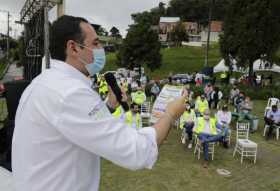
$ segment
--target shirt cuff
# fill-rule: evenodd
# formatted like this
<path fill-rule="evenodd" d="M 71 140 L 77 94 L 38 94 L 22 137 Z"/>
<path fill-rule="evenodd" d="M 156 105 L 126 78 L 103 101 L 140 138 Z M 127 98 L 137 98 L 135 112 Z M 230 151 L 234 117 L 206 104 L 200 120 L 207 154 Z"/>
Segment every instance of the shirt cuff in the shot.
<path fill-rule="evenodd" d="M 156 132 L 154 128 L 152 127 L 146 127 L 139 130 L 138 129 L 138 133 L 143 135 L 146 136 L 149 141 L 150 145 L 150 149 L 147 160 L 146 159 L 145 165 L 146 163 L 145 168 L 149 169 L 153 169 L 152 168 L 157 160 L 158 156 L 158 146 L 156 140 Z"/>

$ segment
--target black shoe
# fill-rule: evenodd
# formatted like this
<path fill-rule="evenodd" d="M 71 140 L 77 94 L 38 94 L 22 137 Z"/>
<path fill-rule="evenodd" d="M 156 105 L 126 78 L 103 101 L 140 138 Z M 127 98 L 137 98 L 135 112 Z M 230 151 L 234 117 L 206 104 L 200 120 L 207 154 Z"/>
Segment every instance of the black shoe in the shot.
<path fill-rule="evenodd" d="M 228 142 L 226 141 L 224 141 L 223 144 L 224 148 L 227 148 L 225 149 L 229 148 Z"/>

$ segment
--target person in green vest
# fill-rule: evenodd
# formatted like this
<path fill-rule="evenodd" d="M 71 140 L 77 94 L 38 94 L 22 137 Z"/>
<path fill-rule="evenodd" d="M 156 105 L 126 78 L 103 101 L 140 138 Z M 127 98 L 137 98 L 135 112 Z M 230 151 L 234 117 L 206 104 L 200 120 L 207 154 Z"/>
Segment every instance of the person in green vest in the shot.
<path fill-rule="evenodd" d="M 202 116 L 202 115 L 206 109 L 209 109 L 209 105 L 207 100 L 206 99 L 204 94 L 201 94 L 200 98 L 197 98 L 196 102 L 195 103 L 195 110 L 196 116 Z"/>
<path fill-rule="evenodd" d="M 183 114 L 180 119 L 180 129 L 182 129 L 182 143 L 185 144 L 187 136 L 189 141 L 188 148 L 191 149 L 192 147 L 192 141 L 193 131 L 194 123 L 196 119 L 196 117 L 195 113 L 193 109 L 191 109 L 191 106 L 189 102 L 186 102 L 186 110 Z"/>
<path fill-rule="evenodd" d="M 108 92 L 108 86 L 106 80 L 105 81 L 104 76 L 102 76 L 100 80 L 99 87 L 99 93 L 102 99 L 104 100 L 105 99 Z"/>
<path fill-rule="evenodd" d="M 139 108 L 139 106 L 135 104 L 132 104 L 131 106 L 131 110 L 127 112 L 126 113 L 126 123 L 130 125 L 133 128 L 138 129 L 142 127 L 141 118 Z"/>
<path fill-rule="evenodd" d="M 204 163 L 204 167 L 207 168 L 208 166 L 209 157 L 208 150 L 208 143 L 213 142 L 223 141 L 223 135 L 222 133 L 218 134 L 217 129 L 217 120 L 214 118 L 210 118 L 210 113 L 209 109 L 206 109 L 203 114 L 203 117 L 198 117 L 196 123 L 195 122 L 194 132 L 201 143 L 203 147 Z"/>
<path fill-rule="evenodd" d="M 134 92 L 131 94 L 132 102 L 133 103 L 137 104 L 139 106 L 143 104 L 146 100 L 146 96 L 144 91 L 140 88 L 135 92 Z"/>

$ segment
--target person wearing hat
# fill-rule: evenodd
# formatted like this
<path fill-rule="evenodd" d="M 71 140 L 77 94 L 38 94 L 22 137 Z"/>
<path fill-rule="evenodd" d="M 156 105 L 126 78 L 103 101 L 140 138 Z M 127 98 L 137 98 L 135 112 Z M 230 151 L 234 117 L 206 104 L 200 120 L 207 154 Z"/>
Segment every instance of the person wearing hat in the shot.
<path fill-rule="evenodd" d="M 280 126 L 280 110 L 278 110 L 277 105 L 273 105 L 271 109 L 267 112 L 264 118 L 266 126 L 267 124 L 269 128 L 267 135 L 266 133 L 266 138 L 267 140 L 271 137 L 273 129 L 276 127 L 274 126 Z"/>
<path fill-rule="evenodd" d="M 195 123 L 194 130 L 194 132 L 197 136 L 200 142 L 203 147 L 204 163 L 204 167 L 206 168 L 208 167 L 209 157 L 208 149 L 209 145 L 207 145 L 211 142 L 217 142 L 223 140 L 223 135 L 218 133 L 217 128 L 217 123 L 216 119 L 212 118 L 210 118 L 210 113 L 209 109 L 206 109 L 203 114 L 203 117 L 198 117 Z"/>

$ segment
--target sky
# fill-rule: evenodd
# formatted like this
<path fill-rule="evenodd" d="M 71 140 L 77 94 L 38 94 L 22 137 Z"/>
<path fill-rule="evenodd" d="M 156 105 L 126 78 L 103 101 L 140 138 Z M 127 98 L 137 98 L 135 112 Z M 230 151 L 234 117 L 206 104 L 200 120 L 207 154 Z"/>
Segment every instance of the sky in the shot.
<path fill-rule="evenodd" d="M 118 28 L 123 36 L 126 34 L 126 30 L 128 29 L 128 25 L 133 23 L 131 16 L 132 13 L 143 12 L 141 11 L 149 10 L 154 7 L 158 6 L 159 2 L 168 3 L 169 0 L 65 0 L 65 14 L 77 16 L 84 17 L 91 22 L 97 24 L 101 25 L 109 31 L 113 25 Z M 7 13 L 2 11 L 9 11 L 11 15 L 11 25 L 12 29 L 11 34 L 12 36 L 16 35 L 16 37 L 20 35 L 20 32 L 24 29 L 21 25 L 13 23 L 15 20 L 19 20 L 19 13 L 23 6 L 26 0 L 0 0 L 0 33 L 7 33 Z M 50 21 L 56 20 L 56 9 L 54 9 L 49 11 L 49 17 Z"/>

